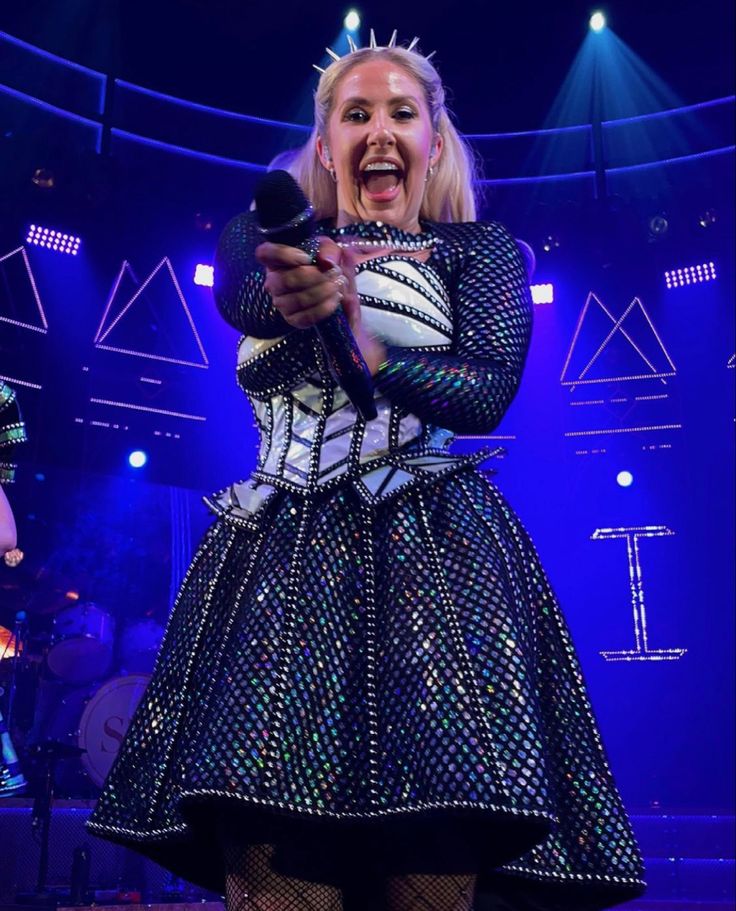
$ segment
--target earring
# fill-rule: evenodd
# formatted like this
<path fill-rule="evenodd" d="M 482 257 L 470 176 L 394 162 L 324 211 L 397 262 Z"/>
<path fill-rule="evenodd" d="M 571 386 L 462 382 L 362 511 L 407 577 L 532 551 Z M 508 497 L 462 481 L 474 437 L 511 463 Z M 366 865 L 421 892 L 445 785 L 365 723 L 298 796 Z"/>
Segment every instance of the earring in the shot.
<path fill-rule="evenodd" d="M 337 180 L 335 168 L 329 168 L 328 171 L 334 183 L 337 183 Z"/>
<path fill-rule="evenodd" d="M 434 174 L 434 167 L 430 166 L 428 170 L 427 174 L 425 177 L 425 184 Z"/>

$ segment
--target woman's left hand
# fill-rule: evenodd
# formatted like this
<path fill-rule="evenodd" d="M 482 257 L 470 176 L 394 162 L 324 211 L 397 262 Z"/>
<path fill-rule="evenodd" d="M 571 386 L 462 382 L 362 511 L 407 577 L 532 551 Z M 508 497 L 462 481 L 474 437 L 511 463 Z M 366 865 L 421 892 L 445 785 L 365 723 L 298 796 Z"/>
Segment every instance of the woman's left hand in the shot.
<path fill-rule="evenodd" d="M 363 326 L 359 297 L 356 285 L 356 257 L 354 251 L 348 247 L 342 248 L 329 238 L 321 238 L 317 260 L 320 268 L 330 269 L 335 264 L 339 267 L 345 279 L 341 304 L 358 346 L 371 374 L 375 375 L 380 365 L 386 358 L 386 349 L 381 341 L 368 333 Z"/>

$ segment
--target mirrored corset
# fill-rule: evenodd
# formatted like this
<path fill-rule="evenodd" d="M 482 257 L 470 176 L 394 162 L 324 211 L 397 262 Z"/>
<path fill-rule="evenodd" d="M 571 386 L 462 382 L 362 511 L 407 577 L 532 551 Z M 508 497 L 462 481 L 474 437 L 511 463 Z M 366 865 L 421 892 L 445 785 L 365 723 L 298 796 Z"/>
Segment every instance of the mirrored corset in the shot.
<path fill-rule="evenodd" d="M 450 432 L 424 425 L 419 418 L 375 391 L 376 419 L 365 422 L 333 379 L 317 335 L 309 330 L 296 330 L 307 333 L 312 352 L 311 367 L 297 382 L 280 389 L 276 380 L 272 394 L 255 394 L 242 379 L 245 371 L 259 360 L 265 365 L 273 358 L 275 378 L 279 377 L 278 362 L 289 357 L 289 335 L 271 339 L 242 338 L 238 354 L 239 377 L 253 408 L 260 436 L 257 468 L 248 480 L 231 486 L 207 501 L 216 512 L 246 522 L 279 487 L 307 493 L 350 480 L 367 501 L 380 500 L 417 481 L 434 480 L 437 475 L 488 457 L 488 450 L 472 457 L 450 455 L 445 448 L 453 437 Z M 442 351 L 450 351 L 453 327 L 451 307 L 447 288 L 428 264 L 389 254 L 359 264 L 356 278 L 364 324 L 369 332 L 382 338 L 388 345 Z"/>

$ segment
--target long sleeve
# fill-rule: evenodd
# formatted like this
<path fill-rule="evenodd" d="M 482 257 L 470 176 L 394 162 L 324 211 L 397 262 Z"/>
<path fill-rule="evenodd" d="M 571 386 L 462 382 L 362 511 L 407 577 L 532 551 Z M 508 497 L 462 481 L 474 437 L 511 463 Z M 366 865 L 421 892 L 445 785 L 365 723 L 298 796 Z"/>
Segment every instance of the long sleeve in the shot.
<path fill-rule="evenodd" d="M 459 433 L 490 433 L 500 422 L 518 389 L 531 338 L 532 307 L 527 273 L 523 257 L 515 241 L 504 227 L 496 223 L 455 226 L 468 232 L 452 296 L 454 325 L 453 350 L 449 353 L 422 352 L 395 346 L 388 346 L 386 359 L 375 376 L 376 387 L 388 398 L 428 423 Z"/>
<path fill-rule="evenodd" d="M 253 213 L 247 212 L 234 217 L 226 226 L 218 242 L 214 264 L 214 296 L 219 311 L 226 321 L 245 335 L 246 357 L 242 349 L 238 373 L 239 383 L 246 393 L 263 399 L 292 389 L 317 368 L 313 331 L 293 328 L 274 307 L 270 296 L 264 288 L 264 271 L 252 254 L 261 239 L 256 230 Z M 271 345 L 263 343 L 269 340 L 279 340 Z"/>
<path fill-rule="evenodd" d="M 293 330 L 283 317 L 274 307 L 270 296 L 264 288 L 264 270 L 252 254 L 262 239 L 257 232 L 253 213 L 247 212 L 235 216 L 226 226 L 219 239 L 214 258 L 214 296 L 219 312 L 228 323 L 246 335 L 262 339 L 279 337 Z"/>

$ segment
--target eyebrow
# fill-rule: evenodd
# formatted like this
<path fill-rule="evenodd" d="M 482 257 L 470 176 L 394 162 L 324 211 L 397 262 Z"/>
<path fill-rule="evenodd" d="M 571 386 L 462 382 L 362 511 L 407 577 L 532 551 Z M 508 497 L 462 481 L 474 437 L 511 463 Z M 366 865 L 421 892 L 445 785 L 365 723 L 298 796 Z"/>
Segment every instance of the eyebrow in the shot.
<path fill-rule="evenodd" d="M 345 106 L 357 104 L 366 106 L 370 106 L 372 102 L 366 98 L 358 97 L 353 97 L 346 99 L 342 106 L 345 107 Z M 418 105 L 419 103 L 418 99 L 413 96 L 397 96 L 391 99 L 391 103 L 403 103 L 410 101 Z"/>

